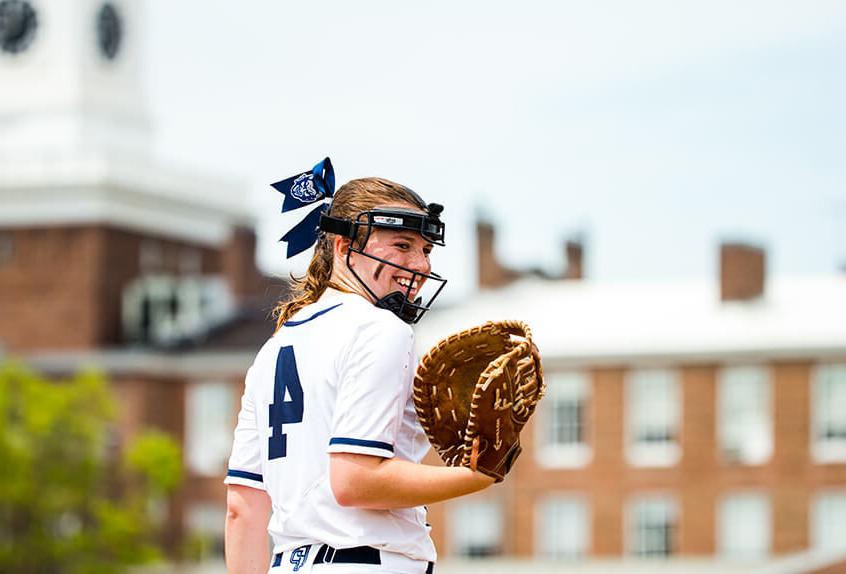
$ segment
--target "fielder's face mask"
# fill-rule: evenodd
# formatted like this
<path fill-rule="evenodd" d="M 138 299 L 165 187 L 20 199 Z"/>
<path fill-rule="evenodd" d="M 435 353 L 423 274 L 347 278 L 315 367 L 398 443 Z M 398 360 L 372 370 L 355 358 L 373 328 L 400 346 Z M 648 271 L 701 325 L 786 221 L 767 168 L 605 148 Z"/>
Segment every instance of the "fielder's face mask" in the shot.
<path fill-rule="evenodd" d="M 428 241 L 437 245 L 444 246 L 444 225 L 439 219 L 444 206 L 429 203 L 425 213 L 399 208 L 377 208 L 360 213 L 354 220 L 335 218 L 328 215 L 335 189 L 335 178 L 332 163 L 328 157 L 309 170 L 270 185 L 284 196 L 282 213 L 288 223 L 286 232 L 280 240 L 287 243 L 287 257 L 291 258 L 313 246 L 320 232 L 334 233 L 351 239 L 351 243 L 347 258 L 347 266 L 359 282 L 376 302 L 377 306 L 391 311 L 406 323 L 416 323 L 430 307 L 445 285 L 447 280 L 434 273 L 422 273 L 364 252 L 373 229 L 379 228 L 411 231 L 419 234 Z M 410 274 L 410 282 L 404 292 L 397 290 L 379 299 L 372 290 L 350 266 L 350 256 L 353 252 Z M 426 279 L 422 289 L 415 301 L 409 300 L 414 283 Z"/>
<path fill-rule="evenodd" d="M 350 248 L 347 254 L 347 265 L 353 275 L 374 300 L 377 307 L 388 309 L 404 321 L 411 324 L 417 323 L 431 306 L 444 287 L 447 281 L 435 272 L 423 273 L 365 252 L 367 243 L 374 229 L 404 230 L 416 233 L 432 244 L 443 246 L 445 226 L 439 218 L 444 206 L 432 203 L 428 205 L 426 213 L 400 208 L 375 208 L 361 213 L 353 220 L 335 218 L 325 214 L 321 215 L 319 229 L 325 232 L 333 233 L 350 239 Z M 375 294 L 371 288 L 350 265 L 350 257 L 353 252 L 409 274 L 409 285 L 403 290 L 394 291 L 380 298 Z M 424 282 L 420 294 L 414 300 L 410 300 L 413 284 Z"/>

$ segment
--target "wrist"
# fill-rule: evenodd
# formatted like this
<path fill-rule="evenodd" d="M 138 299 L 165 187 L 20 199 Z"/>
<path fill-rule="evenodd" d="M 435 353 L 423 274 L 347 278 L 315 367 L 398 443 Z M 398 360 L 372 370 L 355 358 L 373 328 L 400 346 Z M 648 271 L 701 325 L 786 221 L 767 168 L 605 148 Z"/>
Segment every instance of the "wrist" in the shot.
<path fill-rule="evenodd" d="M 480 488 L 485 488 L 492 485 L 496 483 L 496 479 L 490 476 L 479 471 L 475 471 L 469 470 L 472 474 L 475 481 L 479 484 Z"/>

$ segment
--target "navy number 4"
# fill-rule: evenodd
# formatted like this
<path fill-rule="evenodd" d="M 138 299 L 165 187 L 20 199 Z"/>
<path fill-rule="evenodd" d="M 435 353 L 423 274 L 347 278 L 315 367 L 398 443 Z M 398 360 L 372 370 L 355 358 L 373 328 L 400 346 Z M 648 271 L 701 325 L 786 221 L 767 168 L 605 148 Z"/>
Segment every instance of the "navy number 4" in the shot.
<path fill-rule="evenodd" d="M 298 373 L 294 352 L 292 346 L 284 346 L 279 351 L 276 366 L 274 388 L 274 401 L 269 406 L 269 423 L 272 430 L 272 434 L 268 442 L 269 447 L 268 456 L 269 460 L 286 457 L 287 451 L 287 437 L 282 431 L 282 424 L 300 423 L 303 418 L 303 392 Z M 285 401 L 286 388 L 291 400 Z"/>

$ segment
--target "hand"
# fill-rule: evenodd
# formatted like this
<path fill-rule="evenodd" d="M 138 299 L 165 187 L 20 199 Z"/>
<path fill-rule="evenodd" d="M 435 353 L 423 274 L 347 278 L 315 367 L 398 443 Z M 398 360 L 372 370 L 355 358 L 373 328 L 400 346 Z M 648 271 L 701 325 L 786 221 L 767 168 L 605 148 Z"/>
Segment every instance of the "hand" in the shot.
<path fill-rule="evenodd" d="M 470 461 L 470 467 L 469 467 L 476 477 L 480 479 L 485 488 L 496 483 L 496 479 L 488 475 L 478 471 L 477 468 L 478 452 L 480 441 L 479 437 L 477 437 L 473 440 Z"/>

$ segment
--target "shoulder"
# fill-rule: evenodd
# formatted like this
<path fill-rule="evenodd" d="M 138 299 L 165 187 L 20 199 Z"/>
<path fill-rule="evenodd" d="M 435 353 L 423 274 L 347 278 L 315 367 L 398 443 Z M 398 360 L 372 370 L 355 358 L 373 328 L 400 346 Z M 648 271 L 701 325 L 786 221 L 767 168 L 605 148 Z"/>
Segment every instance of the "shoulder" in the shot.
<path fill-rule="evenodd" d="M 413 331 L 410 325 L 404 322 L 391 312 L 377 307 L 359 295 L 345 293 L 338 295 L 336 300 L 343 304 L 338 310 L 342 311 L 336 315 L 337 319 L 358 333 L 366 331 L 384 334 L 385 336 L 406 338 L 413 337 Z"/>
<path fill-rule="evenodd" d="M 356 296 L 355 307 L 350 310 L 354 313 L 356 330 L 361 334 L 366 333 L 373 337 L 391 340 L 413 340 L 414 334 L 411 326 L 400 319 L 389 310 L 378 308 L 368 301 Z"/>
<path fill-rule="evenodd" d="M 263 344 L 256 354 L 251 365 L 248 370 L 246 377 L 248 386 L 253 378 L 270 369 L 275 367 L 280 346 L 280 342 L 277 336 L 274 334 Z"/>
<path fill-rule="evenodd" d="M 414 335 L 411 326 L 401 320 L 388 310 L 375 307 L 371 302 L 358 295 L 344 293 L 341 297 L 343 304 L 335 318 L 337 322 L 332 334 L 339 346 L 338 365 L 348 365 L 362 361 L 367 362 L 378 356 L 385 357 L 404 357 L 414 350 Z"/>
<path fill-rule="evenodd" d="M 338 351 L 342 356 L 352 351 L 359 352 L 364 348 L 405 350 L 414 346 L 414 336 L 412 328 L 389 311 L 375 306 L 368 300 L 356 294 L 333 291 L 327 293 L 316 302 L 302 308 L 271 337 L 258 353 L 256 364 L 274 361 L 280 345 L 292 344 L 307 347 L 317 343 L 326 358 Z"/>

